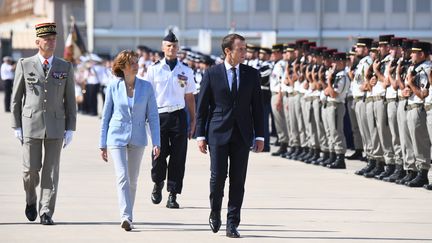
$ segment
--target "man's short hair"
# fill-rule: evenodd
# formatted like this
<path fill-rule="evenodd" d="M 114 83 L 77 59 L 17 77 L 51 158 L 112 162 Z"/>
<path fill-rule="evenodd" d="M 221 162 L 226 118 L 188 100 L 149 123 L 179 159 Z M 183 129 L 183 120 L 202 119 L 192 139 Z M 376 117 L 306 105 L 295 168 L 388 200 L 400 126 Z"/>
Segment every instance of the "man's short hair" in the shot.
<path fill-rule="evenodd" d="M 221 46 L 222 50 L 222 51 L 225 55 L 224 49 L 227 48 L 230 50 L 232 50 L 233 46 L 233 42 L 234 43 L 236 39 L 238 39 L 242 41 L 245 41 L 245 38 L 242 36 L 238 34 L 233 33 L 228 35 L 223 38 Z"/>

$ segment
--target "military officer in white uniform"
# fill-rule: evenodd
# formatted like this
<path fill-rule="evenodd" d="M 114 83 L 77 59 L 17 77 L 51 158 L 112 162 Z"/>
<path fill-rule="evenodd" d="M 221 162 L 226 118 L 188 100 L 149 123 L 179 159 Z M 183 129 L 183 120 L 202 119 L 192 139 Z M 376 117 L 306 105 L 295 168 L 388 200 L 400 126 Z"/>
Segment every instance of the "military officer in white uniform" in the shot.
<path fill-rule="evenodd" d="M 21 142 L 23 149 L 23 179 L 27 205 L 25 211 L 26 217 L 31 221 L 36 220 L 37 214 L 36 204 L 37 200 L 36 188 L 40 181 L 41 189 L 39 204 L 40 223 L 45 226 L 54 224 L 52 217 L 54 213 L 58 188 L 60 155 L 62 147 L 64 148 L 71 142 L 73 132 L 76 126 L 76 108 L 73 65 L 60 58 L 53 56 L 56 45 L 56 23 L 44 23 L 36 25 L 36 45 L 39 50 L 37 55 L 31 57 L 20 59 L 17 64 L 11 107 L 13 118 L 12 126 L 15 131 L 15 135 Z M 42 170 L 41 177 L 38 173 Z"/>
<path fill-rule="evenodd" d="M 167 191 L 170 192 L 166 206 L 168 208 L 179 208 L 177 201 L 177 197 L 182 191 L 185 168 L 187 145 L 187 140 L 191 138 L 194 133 L 195 125 L 195 101 L 193 93 L 196 89 L 194 78 L 193 70 L 177 59 L 177 53 L 179 48 L 177 39 L 174 33 L 170 32 L 162 41 L 162 50 L 165 54 L 165 58 L 155 63 L 148 68 L 145 79 L 151 83 L 154 89 L 157 103 L 160 120 L 161 140 L 161 150 L 160 155 L 155 161 L 152 155 L 152 168 L 151 173 L 152 179 L 155 184 L 152 193 L 151 199 L 154 204 L 159 204 L 162 199 L 162 191 L 165 179 L 168 178 L 167 185 Z M 185 108 L 188 109 L 189 119 L 189 124 L 188 124 Z M 170 157 L 167 163 L 168 156 Z"/>

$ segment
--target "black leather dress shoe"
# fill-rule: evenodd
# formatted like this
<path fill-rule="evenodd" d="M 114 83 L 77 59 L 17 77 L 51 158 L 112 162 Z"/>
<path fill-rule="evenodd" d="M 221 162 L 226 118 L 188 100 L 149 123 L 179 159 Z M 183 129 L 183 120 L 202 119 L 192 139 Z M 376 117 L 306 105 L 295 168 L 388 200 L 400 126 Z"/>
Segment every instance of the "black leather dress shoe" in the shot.
<path fill-rule="evenodd" d="M 28 220 L 33 222 L 34 221 L 35 221 L 37 217 L 37 213 L 36 204 L 31 204 L 33 205 L 26 205 L 25 214 Z"/>
<path fill-rule="evenodd" d="M 171 192 L 168 198 L 167 204 L 166 207 L 168 208 L 175 209 L 179 208 L 179 205 L 176 200 L 176 193 L 173 193 Z"/>
<path fill-rule="evenodd" d="M 162 198 L 162 190 L 164 186 L 164 182 L 163 181 L 159 183 L 155 183 L 154 186 L 151 196 L 151 201 L 152 199 L 153 204 L 159 204 L 161 202 Z"/>
<path fill-rule="evenodd" d="M 209 223 L 210 227 L 213 232 L 213 233 L 217 233 L 219 230 L 221 226 L 221 218 L 220 211 L 211 211 L 209 218 Z"/>
<path fill-rule="evenodd" d="M 51 217 L 46 214 L 43 214 L 40 218 L 40 223 L 43 225 L 54 225 L 54 223 Z"/>
<path fill-rule="evenodd" d="M 240 238 L 240 235 L 238 231 L 237 232 L 237 227 L 233 225 L 228 225 L 226 231 L 226 236 L 230 238 Z"/>

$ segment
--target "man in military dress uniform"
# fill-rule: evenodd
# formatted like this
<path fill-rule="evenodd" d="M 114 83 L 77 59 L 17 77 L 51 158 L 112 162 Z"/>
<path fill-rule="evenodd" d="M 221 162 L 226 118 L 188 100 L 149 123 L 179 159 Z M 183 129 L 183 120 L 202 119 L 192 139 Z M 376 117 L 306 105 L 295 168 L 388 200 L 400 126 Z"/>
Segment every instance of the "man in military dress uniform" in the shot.
<path fill-rule="evenodd" d="M 367 116 L 366 109 L 366 92 L 364 88 L 365 79 L 366 73 L 372 63 L 372 59 L 369 55 L 369 50 L 371 49 L 373 40 L 369 38 L 359 38 L 356 45 L 356 52 L 359 62 L 354 72 L 354 77 L 351 83 L 351 89 L 353 94 L 353 98 L 355 103 L 355 113 L 359 127 L 360 132 L 362 139 L 364 151 L 365 151 L 368 163 L 367 166 L 355 172 L 358 175 L 362 175 L 369 172 L 375 168 L 376 161 L 372 154 L 372 146 L 370 129 L 369 129 Z"/>
<path fill-rule="evenodd" d="M 396 68 L 395 75 L 396 82 L 398 86 L 398 96 L 397 119 L 398 131 L 402 156 L 402 164 L 398 164 L 396 160 L 396 166 L 395 170 L 392 175 L 383 179 L 383 181 L 392 182 L 398 181 L 402 179 L 406 176 L 406 172 L 404 168 L 404 161 L 408 161 L 413 159 L 414 154 L 413 147 L 411 138 L 409 133 L 407 119 L 407 101 L 408 97 L 403 96 L 402 92 L 406 86 L 406 77 L 407 71 L 411 65 L 410 57 L 413 40 L 404 39 L 402 42 L 402 59 L 398 61 L 398 64 Z"/>
<path fill-rule="evenodd" d="M 397 63 L 401 57 L 402 51 L 402 44 L 403 38 L 394 37 L 390 41 L 390 52 L 389 57 L 390 61 L 387 62 L 384 76 L 385 78 L 384 84 L 387 86 L 385 99 L 387 108 L 387 120 L 388 126 L 390 130 L 391 136 L 391 144 L 393 149 L 394 155 L 394 164 L 388 164 L 385 171 L 376 177 L 376 178 L 384 180 L 393 174 L 397 167 L 402 168 L 403 164 L 401 147 L 400 143 L 398 126 L 397 121 L 397 112 L 399 104 L 398 91 L 399 87 L 395 78 L 395 74 Z"/>
<path fill-rule="evenodd" d="M 428 172 L 430 168 L 431 158 L 431 142 L 427 135 L 426 113 L 424 105 L 424 100 L 428 95 L 430 84 L 428 78 L 431 71 L 431 63 L 429 60 L 429 54 L 431 47 L 430 43 L 426 42 L 413 42 L 411 57 L 414 65 L 409 68 L 407 76 L 407 86 L 403 91 L 403 95 L 408 97 L 407 110 L 407 120 L 409 133 L 413 144 L 414 152 L 414 158 L 406 162 L 407 175 L 398 184 L 404 184 L 410 187 L 421 187 L 429 183 L 428 176 Z"/>
<path fill-rule="evenodd" d="M 177 197 L 182 191 L 185 168 L 187 145 L 187 139 L 193 137 L 195 126 L 195 101 L 193 93 L 195 92 L 196 88 L 192 69 L 177 59 L 178 41 L 174 33 L 169 32 L 162 42 L 162 48 L 165 58 L 153 64 L 147 71 L 145 79 L 151 83 L 155 92 L 160 120 L 161 134 L 161 150 L 160 155 L 155 161 L 152 155 L 152 167 L 151 174 L 154 185 L 151 198 L 154 204 L 159 204 L 162 199 L 162 190 L 164 185 L 164 181 L 168 176 L 167 191 L 170 192 L 166 206 L 168 208 L 179 208 L 177 201 Z M 185 106 L 188 110 L 189 118 L 189 128 L 188 126 Z M 170 157 L 167 163 L 168 156 Z"/>
<path fill-rule="evenodd" d="M 272 93 L 272 96 L 271 100 L 273 116 L 280 145 L 279 149 L 271 154 L 274 156 L 284 156 L 287 151 L 288 139 L 288 134 L 287 125 L 284 112 L 283 105 L 283 100 L 282 79 L 284 75 L 285 67 L 285 62 L 282 57 L 283 51 L 283 44 L 274 44 L 272 47 L 272 61 L 274 61 L 274 66 L 270 78 L 270 89 Z"/>
<path fill-rule="evenodd" d="M 328 77 L 328 85 L 324 92 L 328 97 L 326 105 L 327 106 L 325 114 L 325 118 L 329 127 L 330 134 L 328 143 L 330 152 L 335 154 L 336 158 L 334 162 L 327 165 L 328 168 L 335 169 L 346 169 L 345 161 L 346 143 L 344 132 L 344 128 L 345 102 L 350 83 L 345 69 L 346 53 L 338 52 L 333 54 L 334 63 Z"/>
<path fill-rule="evenodd" d="M 56 23 L 44 23 L 36 25 L 36 45 L 39 50 L 35 56 L 20 59 L 17 64 L 12 100 L 12 112 L 13 116 L 12 126 L 15 131 L 15 135 L 21 142 L 23 149 L 23 179 L 26 196 L 26 204 L 25 214 L 29 221 L 34 221 L 37 216 L 36 204 L 37 200 L 36 188 L 40 181 L 41 189 L 39 204 L 40 223 L 44 225 L 54 225 L 52 218 L 54 213 L 58 188 L 60 158 L 62 146 L 66 147 L 71 141 L 73 132 L 76 126 L 76 109 L 74 76 L 72 64 L 53 55 L 56 45 Z M 39 170 L 43 170 L 40 177 Z"/>
<path fill-rule="evenodd" d="M 391 135 L 388 122 L 386 96 L 387 87 L 385 74 L 387 65 L 387 63 L 391 62 L 391 57 L 389 53 L 390 48 L 389 44 L 394 35 L 381 35 L 379 37 L 378 58 L 375 59 L 373 65 L 373 75 L 369 82 L 372 87 L 371 93 L 371 97 L 373 105 L 373 123 L 378 136 L 379 145 L 374 142 L 374 152 L 380 147 L 381 148 L 380 152 L 374 153 L 374 156 L 379 156 L 379 160 L 377 157 L 377 163 L 374 170 L 365 174 L 365 177 L 371 178 L 382 179 L 388 175 L 393 173 L 395 166 Z M 371 129 L 372 126 L 368 127 Z M 367 112 L 369 111 L 367 107 Z"/>

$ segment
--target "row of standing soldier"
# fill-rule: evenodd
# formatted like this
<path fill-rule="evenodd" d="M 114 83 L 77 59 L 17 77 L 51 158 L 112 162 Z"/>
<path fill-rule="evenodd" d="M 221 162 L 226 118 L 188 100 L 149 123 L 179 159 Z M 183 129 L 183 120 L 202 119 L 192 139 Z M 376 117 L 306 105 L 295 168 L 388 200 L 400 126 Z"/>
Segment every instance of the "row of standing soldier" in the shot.
<path fill-rule="evenodd" d="M 271 49 L 248 45 L 250 57 L 245 63 L 261 70 L 263 100 L 266 122 L 271 110 L 280 147 L 273 155 L 338 169 L 346 168 L 345 161 L 346 144 L 343 123 L 344 113 L 348 110 L 355 151 L 348 159 L 367 160 L 367 165 L 355 174 L 414 187 L 425 187 L 430 189 L 427 173 L 430 167 L 432 128 L 430 77 L 431 64 L 430 59 L 431 43 L 381 34 L 378 41 L 368 38 L 359 38 L 349 53 L 338 53 L 336 49 L 317 47 L 315 43 L 307 40 L 298 40 L 294 43 L 280 44 L 273 45 Z M 269 125 L 266 123 L 265 152 L 270 150 Z"/>

